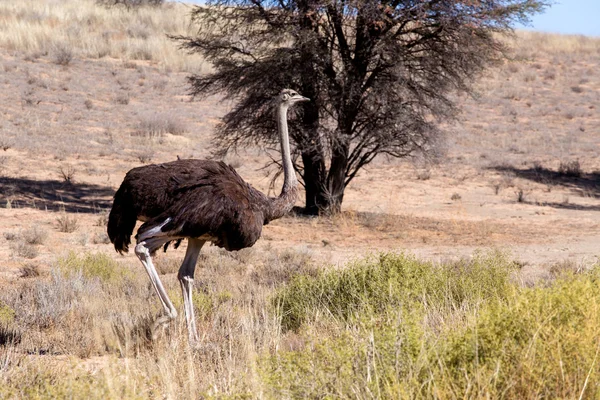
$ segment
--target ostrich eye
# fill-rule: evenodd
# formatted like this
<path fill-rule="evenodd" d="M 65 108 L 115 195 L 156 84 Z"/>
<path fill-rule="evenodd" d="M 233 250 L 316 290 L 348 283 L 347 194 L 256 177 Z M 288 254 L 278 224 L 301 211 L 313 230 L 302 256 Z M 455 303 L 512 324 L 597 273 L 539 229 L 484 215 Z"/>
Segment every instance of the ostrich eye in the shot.
<path fill-rule="evenodd" d="M 295 92 L 291 92 L 291 96 L 295 96 L 298 94 Z"/>

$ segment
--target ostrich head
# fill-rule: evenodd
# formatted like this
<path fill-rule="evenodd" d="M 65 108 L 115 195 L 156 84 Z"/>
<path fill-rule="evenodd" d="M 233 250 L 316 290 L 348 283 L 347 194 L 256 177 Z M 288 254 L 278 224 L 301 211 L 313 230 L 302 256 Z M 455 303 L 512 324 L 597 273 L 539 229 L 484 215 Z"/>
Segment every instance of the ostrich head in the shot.
<path fill-rule="evenodd" d="M 290 89 L 283 89 L 277 98 L 277 102 L 280 104 L 288 106 L 288 107 L 298 102 L 309 101 L 311 100 L 303 96 L 298 93 L 294 90 Z"/>

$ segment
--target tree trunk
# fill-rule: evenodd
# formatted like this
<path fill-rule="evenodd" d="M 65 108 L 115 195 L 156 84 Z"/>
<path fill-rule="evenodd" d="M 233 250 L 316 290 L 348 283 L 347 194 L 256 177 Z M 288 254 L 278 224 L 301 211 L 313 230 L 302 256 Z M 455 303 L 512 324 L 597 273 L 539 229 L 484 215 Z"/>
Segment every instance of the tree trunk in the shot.
<path fill-rule="evenodd" d="M 318 158 L 314 152 L 307 152 L 302 154 L 304 170 L 305 196 L 305 213 L 309 215 L 319 215 L 322 208 L 327 208 L 327 197 L 325 193 L 326 182 L 325 167 L 323 160 Z"/>
<path fill-rule="evenodd" d="M 313 152 L 306 152 L 302 154 L 302 158 L 304 167 L 304 176 L 306 199 L 305 213 L 309 215 L 318 215 L 322 214 L 329 215 L 339 213 L 342 205 L 345 187 L 345 173 L 347 165 L 347 160 L 348 148 L 345 146 L 338 146 L 333 152 L 331 166 L 327 174 L 326 173 L 324 162 L 319 153 Z"/>
<path fill-rule="evenodd" d="M 338 143 L 332 150 L 332 155 L 331 164 L 328 175 L 328 202 L 326 210 L 327 214 L 335 214 L 341 212 L 341 207 L 343 200 L 345 185 L 346 171 L 348 160 L 348 153 L 349 149 L 347 143 Z"/>

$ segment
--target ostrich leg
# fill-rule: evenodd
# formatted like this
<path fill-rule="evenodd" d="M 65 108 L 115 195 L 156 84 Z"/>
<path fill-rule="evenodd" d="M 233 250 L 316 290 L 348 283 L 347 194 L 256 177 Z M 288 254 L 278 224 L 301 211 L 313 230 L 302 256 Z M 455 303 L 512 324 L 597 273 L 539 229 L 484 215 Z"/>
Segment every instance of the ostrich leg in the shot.
<path fill-rule="evenodd" d="M 177 311 L 170 300 L 155 268 L 152 261 L 151 254 L 167 242 L 178 238 L 167 236 L 159 231 L 166 222 L 161 225 L 146 232 L 138 238 L 138 242 L 135 247 L 135 252 L 145 268 L 154 287 L 158 295 L 166 315 L 158 318 L 155 322 L 152 329 L 153 335 L 153 339 L 156 328 L 169 322 L 177 317 Z"/>
<path fill-rule="evenodd" d="M 185 257 L 178 273 L 178 278 L 181 285 L 182 292 L 184 303 L 184 308 L 189 337 L 189 342 L 192 344 L 197 344 L 199 340 L 195 319 L 194 306 L 192 300 L 192 295 L 195 269 L 199 253 L 205 242 L 204 240 L 189 238 Z"/>

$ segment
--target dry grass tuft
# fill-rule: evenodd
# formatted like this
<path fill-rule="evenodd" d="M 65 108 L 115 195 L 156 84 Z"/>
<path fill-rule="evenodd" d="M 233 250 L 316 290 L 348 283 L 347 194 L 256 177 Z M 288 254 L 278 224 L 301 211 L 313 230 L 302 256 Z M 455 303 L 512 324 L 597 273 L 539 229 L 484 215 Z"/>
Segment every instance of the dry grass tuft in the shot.
<path fill-rule="evenodd" d="M 53 61 L 57 64 L 63 66 L 68 66 L 71 62 L 73 60 L 74 56 L 73 52 L 71 48 L 64 44 L 57 44 L 53 50 Z"/>
<path fill-rule="evenodd" d="M 28 243 L 21 239 L 16 241 L 11 242 L 10 247 L 13 253 L 20 257 L 31 259 L 36 258 L 39 254 L 39 249 L 34 245 Z"/>
<path fill-rule="evenodd" d="M 14 139 L 3 134 L 1 135 L 0 136 L 0 148 L 4 151 L 6 151 L 13 147 L 15 143 Z"/>
<path fill-rule="evenodd" d="M 58 169 L 59 175 L 63 180 L 65 183 L 70 184 L 74 183 L 74 178 L 76 174 L 76 171 L 74 166 L 70 164 L 65 164 L 67 165 L 60 165 Z"/>
<path fill-rule="evenodd" d="M 27 229 L 21 231 L 21 235 L 24 241 L 29 244 L 35 245 L 39 245 L 44 244 L 48 236 L 48 232 L 44 228 L 34 225 Z"/>
<path fill-rule="evenodd" d="M 575 178 L 581 177 L 583 173 L 579 160 L 572 160 L 574 161 L 561 162 L 558 169 L 558 173 L 563 176 L 568 177 L 577 177 Z"/>
<path fill-rule="evenodd" d="M 134 134 L 137 136 L 141 136 L 147 138 L 158 138 L 163 136 L 168 133 L 175 135 L 183 135 L 187 130 L 186 126 L 175 116 L 168 114 L 154 114 L 143 117 L 140 121 Z"/>
<path fill-rule="evenodd" d="M 76 215 L 71 215 L 63 211 L 60 216 L 56 218 L 57 223 L 59 232 L 71 233 L 77 230 L 78 226 L 78 219 Z"/>
<path fill-rule="evenodd" d="M 4 238 L 8 241 L 13 241 L 18 239 L 19 237 L 18 233 L 12 232 L 4 232 L 3 234 Z"/>
<path fill-rule="evenodd" d="M 105 231 L 101 231 L 103 232 L 95 232 L 92 238 L 92 242 L 95 244 L 108 244 L 110 243 L 110 239 Z"/>
<path fill-rule="evenodd" d="M 32 278 L 39 277 L 40 273 L 38 265 L 29 263 L 30 264 L 26 264 L 19 268 L 19 277 L 22 278 Z"/>

